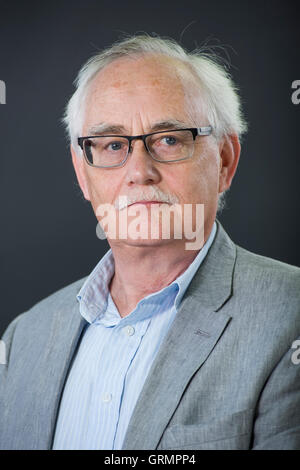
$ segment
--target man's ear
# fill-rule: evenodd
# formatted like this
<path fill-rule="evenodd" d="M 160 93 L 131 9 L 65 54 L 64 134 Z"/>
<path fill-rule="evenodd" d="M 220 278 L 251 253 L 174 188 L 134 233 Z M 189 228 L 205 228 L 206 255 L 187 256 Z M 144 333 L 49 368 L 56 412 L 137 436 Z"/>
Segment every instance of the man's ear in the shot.
<path fill-rule="evenodd" d="M 83 156 L 82 157 L 77 155 L 72 145 L 71 144 L 70 149 L 72 156 L 72 161 L 79 185 L 86 200 L 90 201 L 90 199 L 88 187 L 86 174 L 84 164 L 85 166 L 85 162 Z"/>
<path fill-rule="evenodd" d="M 229 188 L 236 171 L 238 165 L 241 147 L 240 145 L 238 135 L 234 134 L 224 138 L 220 144 L 219 148 L 220 160 L 219 188 L 219 193 L 223 192 Z"/>

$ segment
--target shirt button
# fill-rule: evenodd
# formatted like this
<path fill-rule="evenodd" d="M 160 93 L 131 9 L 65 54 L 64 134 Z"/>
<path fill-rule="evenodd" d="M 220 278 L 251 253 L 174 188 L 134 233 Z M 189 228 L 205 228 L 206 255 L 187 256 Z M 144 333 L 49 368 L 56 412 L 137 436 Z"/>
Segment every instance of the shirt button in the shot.
<path fill-rule="evenodd" d="M 134 327 L 129 325 L 123 328 L 125 329 L 123 329 L 124 333 L 128 336 L 130 336 L 134 335 L 135 331 Z"/>
<path fill-rule="evenodd" d="M 103 393 L 102 400 L 105 403 L 109 403 L 112 399 L 112 394 L 110 393 L 105 393 L 104 395 Z"/>

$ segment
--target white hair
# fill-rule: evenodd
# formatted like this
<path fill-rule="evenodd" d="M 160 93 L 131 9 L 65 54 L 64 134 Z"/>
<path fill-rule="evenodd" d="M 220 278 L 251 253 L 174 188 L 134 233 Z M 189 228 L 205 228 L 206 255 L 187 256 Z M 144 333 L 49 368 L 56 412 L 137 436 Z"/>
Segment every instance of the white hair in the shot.
<path fill-rule="evenodd" d="M 242 112 L 238 90 L 225 66 L 221 64 L 219 58 L 215 53 L 207 52 L 201 48 L 189 53 L 174 40 L 151 36 L 145 34 L 128 37 L 116 43 L 93 56 L 82 66 L 74 83 L 76 89 L 68 103 L 62 120 L 66 127 L 69 139 L 76 152 L 79 153 L 77 139 L 81 134 L 83 125 L 85 106 L 85 99 L 90 85 L 94 77 L 109 64 L 116 60 L 123 58 L 132 58 L 147 55 L 160 55 L 179 60 L 184 63 L 198 81 L 201 92 L 201 97 L 208 122 L 213 128 L 213 132 L 217 140 L 227 135 L 236 134 L 240 137 L 247 131 L 247 125 Z M 224 192 L 219 196 L 218 213 L 225 207 Z"/>

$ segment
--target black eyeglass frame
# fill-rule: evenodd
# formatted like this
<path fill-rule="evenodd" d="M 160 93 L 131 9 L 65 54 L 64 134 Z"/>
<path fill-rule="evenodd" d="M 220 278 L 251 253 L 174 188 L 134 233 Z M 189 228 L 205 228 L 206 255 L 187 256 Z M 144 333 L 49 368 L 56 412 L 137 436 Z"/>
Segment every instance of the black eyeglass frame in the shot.
<path fill-rule="evenodd" d="M 189 157 L 182 158 L 174 160 L 160 160 L 155 158 L 151 153 L 147 146 L 146 142 L 146 138 L 152 135 L 172 132 L 181 131 L 190 131 L 192 134 L 194 142 L 197 136 L 206 136 L 211 135 L 213 130 L 212 126 L 203 126 L 205 127 L 193 128 L 183 128 L 171 129 L 162 131 L 158 131 L 142 135 L 130 136 L 110 134 L 106 135 L 96 135 L 90 136 L 78 137 L 77 141 L 79 145 L 83 152 L 83 154 L 88 165 L 98 168 L 113 168 L 120 167 L 124 165 L 128 158 L 129 154 L 132 150 L 131 144 L 133 140 L 142 140 L 144 144 L 146 150 L 152 159 L 158 162 L 163 163 L 169 163 L 181 161 L 191 158 L 193 154 Z M 91 163 L 86 155 L 84 148 L 84 141 L 90 139 L 99 137 L 112 137 L 123 138 L 127 139 L 129 143 L 127 152 L 126 156 L 121 163 L 116 165 L 106 166 L 95 165 Z"/>

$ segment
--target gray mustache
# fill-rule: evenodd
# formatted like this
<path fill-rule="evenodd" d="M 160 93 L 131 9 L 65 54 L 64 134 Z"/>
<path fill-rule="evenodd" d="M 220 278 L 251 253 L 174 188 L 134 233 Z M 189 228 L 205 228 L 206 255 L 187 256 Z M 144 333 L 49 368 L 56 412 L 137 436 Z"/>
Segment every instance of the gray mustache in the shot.
<path fill-rule="evenodd" d="M 116 210 L 120 210 L 124 209 L 130 205 L 140 201 L 155 201 L 163 203 L 174 204 L 180 203 L 177 197 L 173 195 L 167 194 L 155 187 L 151 186 L 151 187 L 147 188 L 147 191 L 144 190 L 136 192 L 134 194 L 118 196 L 114 204 Z"/>

